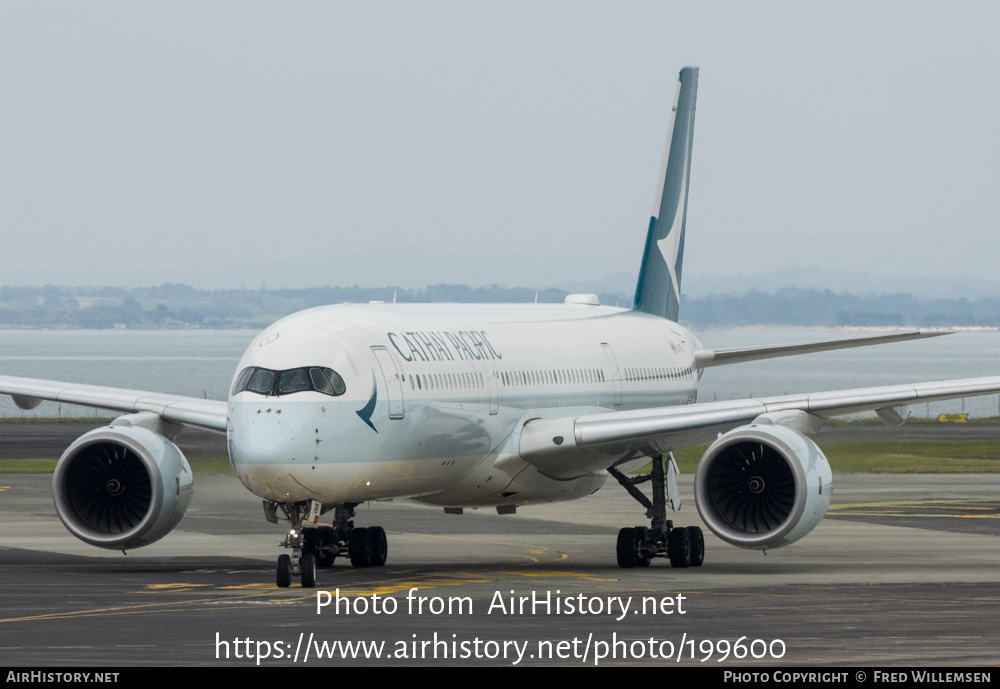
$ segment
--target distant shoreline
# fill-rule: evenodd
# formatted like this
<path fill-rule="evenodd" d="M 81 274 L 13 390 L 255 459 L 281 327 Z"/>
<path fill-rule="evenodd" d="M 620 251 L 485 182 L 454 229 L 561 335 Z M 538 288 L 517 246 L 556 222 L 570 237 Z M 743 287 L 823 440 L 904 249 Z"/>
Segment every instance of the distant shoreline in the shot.
<path fill-rule="evenodd" d="M 452 303 L 473 304 L 500 303 L 562 303 L 569 293 L 564 289 L 491 286 L 486 287 L 440 284 L 412 290 L 398 287 L 326 287 L 291 289 L 254 289 L 205 290 L 178 283 L 142 288 L 86 287 L 0 287 L 0 329 L 260 329 L 291 313 L 318 306 L 345 303 Z M 756 326 L 766 325 L 810 327 L 1000 329 L 1000 296 L 981 296 L 974 298 L 925 298 L 906 293 L 867 294 L 860 295 L 805 288 L 784 288 L 771 292 L 715 293 L 681 297 L 681 324 L 694 328 Z M 601 304 L 632 308 L 632 293 L 596 290 Z"/>

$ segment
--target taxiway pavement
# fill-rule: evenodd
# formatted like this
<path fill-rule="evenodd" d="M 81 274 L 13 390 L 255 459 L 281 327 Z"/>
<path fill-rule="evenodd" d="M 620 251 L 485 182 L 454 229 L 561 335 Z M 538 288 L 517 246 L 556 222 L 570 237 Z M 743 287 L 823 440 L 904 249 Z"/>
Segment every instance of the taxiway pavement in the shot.
<path fill-rule="evenodd" d="M 259 664 L 513 664 L 518 647 L 502 642 L 526 643 L 520 664 L 594 665 L 598 650 L 619 655 L 602 659 L 600 665 L 677 662 L 649 655 L 681 650 L 685 664 L 715 663 L 727 641 L 731 652 L 722 665 L 980 665 L 1000 662 L 1000 506 L 996 475 L 834 475 L 834 509 L 815 531 L 797 544 L 765 554 L 732 548 L 706 532 L 707 559 L 701 568 L 673 569 L 663 560 L 647 568 L 622 570 L 614 563 L 617 528 L 643 522 L 639 506 L 614 483 L 584 501 L 523 508 L 509 517 L 478 509 L 459 516 L 400 500 L 359 507 L 358 525 L 381 524 L 389 533 L 389 560 L 384 568 L 354 569 L 342 561 L 318 573 L 318 589 L 275 588 L 273 570 L 283 529 L 264 520 L 261 505 L 234 477 L 213 475 L 196 479 L 195 500 L 177 530 L 156 544 L 127 554 L 97 550 L 71 537 L 53 512 L 48 475 L 0 475 L 0 666 L 87 666 L 256 664 L 265 650 L 271 655 Z M 396 598 L 396 613 L 317 611 L 317 589 L 373 604 L 372 595 Z M 606 611 L 558 615 L 544 609 L 509 611 L 511 591 L 515 597 L 554 595 Z M 384 642 L 380 660 L 315 657 L 338 641 Z M 733 658 L 734 644 L 742 638 L 745 647 L 758 638 L 782 658 Z M 679 524 L 702 524 L 690 501 L 691 477 L 682 477 L 682 494 L 689 500 L 675 520 Z M 433 600 L 469 600 L 472 614 L 433 614 Z M 640 605 L 683 596 L 684 614 L 642 611 Z M 428 602 L 421 615 L 406 610 L 410 589 Z M 627 614 L 606 610 L 613 598 L 631 604 Z M 498 656 L 461 657 L 463 641 L 467 652 Z"/>

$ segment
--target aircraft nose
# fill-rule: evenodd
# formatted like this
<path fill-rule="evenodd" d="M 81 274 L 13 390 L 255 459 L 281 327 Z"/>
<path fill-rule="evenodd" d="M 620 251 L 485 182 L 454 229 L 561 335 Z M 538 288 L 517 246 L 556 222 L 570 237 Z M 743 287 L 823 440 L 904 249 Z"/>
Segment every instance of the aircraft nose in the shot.
<path fill-rule="evenodd" d="M 246 465 L 305 462 L 311 459 L 309 452 L 313 428 L 306 409 L 300 405 L 284 403 L 274 399 L 266 399 L 259 402 L 235 403 L 230 413 L 230 453 L 234 464 Z"/>

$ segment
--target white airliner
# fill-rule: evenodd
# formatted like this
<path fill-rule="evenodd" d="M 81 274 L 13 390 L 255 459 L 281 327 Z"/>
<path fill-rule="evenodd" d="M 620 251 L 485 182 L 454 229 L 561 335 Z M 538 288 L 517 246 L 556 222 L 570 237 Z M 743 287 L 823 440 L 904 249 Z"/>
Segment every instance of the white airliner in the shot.
<path fill-rule="evenodd" d="M 467 507 L 494 506 L 500 514 L 513 513 L 518 506 L 586 497 L 613 477 L 644 507 L 651 526 L 620 529 L 616 556 L 621 567 L 647 566 L 654 557 L 668 557 L 673 567 L 700 566 L 705 556 L 700 528 L 673 526 L 666 509 L 679 505 L 671 450 L 712 441 L 697 469 L 694 494 L 701 519 L 723 540 L 744 548 L 769 549 L 792 543 L 816 526 L 830 503 L 832 476 L 828 461 L 809 437 L 831 416 L 874 410 L 886 424 L 903 423 L 903 405 L 1000 392 L 999 377 L 696 404 L 696 383 L 706 368 L 768 358 L 932 336 L 939 333 L 908 332 L 865 338 L 726 350 L 705 349 L 677 320 L 698 69 L 681 70 L 633 310 L 601 306 L 593 295 L 570 295 L 562 305 L 338 305 L 307 310 L 280 320 L 254 339 L 237 367 L 228 401 L 211 401 L 145 392 L 0 376 L 0 391 L 26 410 L 48 399 L 126 412 L 108 426 L 85 434 L 64 452 L 53 476 L 56 511 L 68 529 L 83 541 L 108 549 L 133 549 L 160 539 L 180 521 L 193 493 L 191 468 L 172 441 L 185 425 L 226 432 L 232 467 L 245 486 L 263 499 L 266 518 L 291 522 L 275 574 L 280 587 L 299 577 L 304 588 L 316 585 L 316 567 L 347 555 L 355 567 L 384 565 L 388 551 L 383 528 L 354 526 L 355 506 L 364 501 L 406 497 L 456 513 Z M 651 461 L 651 473 L 640 477 L 626 472 Z M 650 498 L 638 488 L 649 481 Z"/>

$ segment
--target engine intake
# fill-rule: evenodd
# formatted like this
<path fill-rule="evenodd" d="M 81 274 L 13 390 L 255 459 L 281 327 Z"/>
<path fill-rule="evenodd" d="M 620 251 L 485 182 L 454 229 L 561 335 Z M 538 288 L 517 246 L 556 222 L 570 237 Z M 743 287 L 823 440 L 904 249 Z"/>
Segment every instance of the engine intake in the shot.
<path fill-rule="evenodd" d="M 60 458 L 53 476 L 54 500 L 58 515 L 70 532 L 87 543 L 109 549 L 130 549 L 147 545 L 163 537 L 179 523 L 193 495 L 193 476 L 187 461 L 177 446 L 166 438 L 148 429 L 137 427 L 103 427 L 85 434 L 71 445 Z"/>
<path fill-rule="evenodd" d="M 708 527 L 722 539 L 736 546 L 755 549 L 776 548 L 796 541 L 814 528 L 826 513 L 832 493 L 832 473 L 827 460 L 817 445 L 799 432 L 782 426 L 751 425 L 738 428 L 724 435 L 711 445 L 700 461 L 695 478 L 695 494 L 698 511 Z"/>

